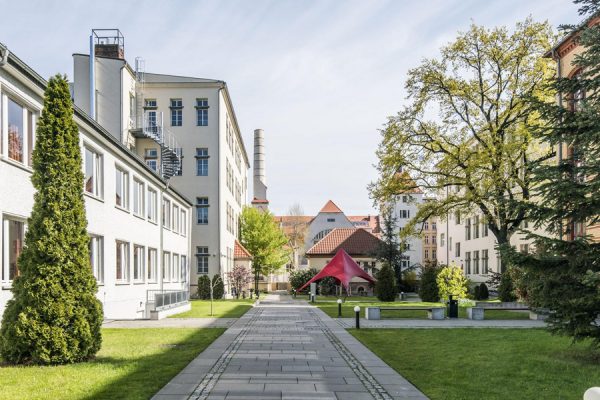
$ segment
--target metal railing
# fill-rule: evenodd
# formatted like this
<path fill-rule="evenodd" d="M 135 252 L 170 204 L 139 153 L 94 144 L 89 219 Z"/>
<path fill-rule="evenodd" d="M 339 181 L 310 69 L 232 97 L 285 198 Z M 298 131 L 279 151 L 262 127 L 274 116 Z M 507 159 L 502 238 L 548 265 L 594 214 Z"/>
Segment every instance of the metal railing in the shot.
<path fill-rule="evenodd" d="M 182 158 L 182 150 L 175 136 L 168 130 L 164 128 L 163 113 L 154 114 L 151 119 L 150 114 L 145 112 L 136 119 L 136 128 L 141 130 L 144 136 L 153 140 L 161 146 L 161 174 L 167 179 L 177 174 L 181 167 Z"/>
<path fill-rule="evenodd" d="M 181 303 L 185 303 L 189 301 L 189 291 L 165 290 L 147 290 L 147 303 L 152 306 L 153 310 L 164 308 L 170 308 Z"/>

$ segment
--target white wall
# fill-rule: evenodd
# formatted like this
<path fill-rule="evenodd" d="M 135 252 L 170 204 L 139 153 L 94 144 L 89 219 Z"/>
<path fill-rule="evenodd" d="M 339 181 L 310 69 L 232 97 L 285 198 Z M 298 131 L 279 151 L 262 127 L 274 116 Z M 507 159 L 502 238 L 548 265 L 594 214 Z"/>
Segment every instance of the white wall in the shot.
<path fill-rule="evenodd" d="M 160 192 L 167 189 L 163 182 L 140 163 L 135 156 L 96 131 L 83 120 L 76 116 L 76 121 L 80 129 L 80 141 L 82 146 L 88 146 L 103 156 L 103 195 L 99 197 L 85 194 L 85 201 L 89 232 L 103 237 L 103 261 L 104 279 L 100 283 L 97 295 L 104 305 L 105 318 L 125 318 L 130 319 L 147 317 L 146 310 L 147 291 L 159 289 L 188 290 L 189 279 L 182 279 L 180 274 L 174 279 L 167 279 L 164 283 L 160 278 L 155 282 L 149 282 L 145 277 L 137 282 L 133 282 L 133 244 L 158 249 L 157 269 L 160 276 L 163 249 L 177 254 L 186 256 L 189 264 L 192 255 L 189 246 L 191 206 L 185 199 L 168 189 L 165 196 L 187 212 L 186 231 L 174 232 L 160 227 Z M 3 144 L 0 159 L 0 180 L 4 189 L 0 191 L 0 214 L 4 217 L 26 219 L 30 214 L 33 203 L 34 190 L 30 181 L 31 169 L 23 164 L 7 159 L 7 146 Z M 10 66 L 0 67 L 0 93 L 7 95 L 39 114 L 42 107 L 42 89 L 26 79 Z M 133 177 L 158 190 L 157 223 L 150 222 L 146 218 L 133 215 Z M 129 209 L 125 210 L 115 205 L 115 171 L 116 165 L 129 173 Z M 129 243 L 129 282 L 116 282 L 116 239 Z M 11 297 L 11 282 L 6 279 L 1 282 L 0 299 L 0 314 L 4 309 L 6 301 Z M 0 115 L 2 138 L 5 142 L 7 129 L 5 100 L 3 101 Z M 0 232 L 0 243 L 7 254 L 7 239 L 2 228 Z M 2 268 L 7 269 L 5 256 L 2 261 Z"/>
<path fill-rule="evenodd" d="M 423 202 L 423 193 L 412 193 L 414 194 L 398 195 L 393 207 L 393 216 L 396 218 L 397 226 L 399 230 L 405 227 L 411 219 L 415 217 L 419 207 Z M 407 239 L 406 243 L 409 244 L 409 249 L 404 252 L 405 256 L 410 257 L 409 266 L 423 263 L 423 257 L 422 238 L 415 236 Z"/>

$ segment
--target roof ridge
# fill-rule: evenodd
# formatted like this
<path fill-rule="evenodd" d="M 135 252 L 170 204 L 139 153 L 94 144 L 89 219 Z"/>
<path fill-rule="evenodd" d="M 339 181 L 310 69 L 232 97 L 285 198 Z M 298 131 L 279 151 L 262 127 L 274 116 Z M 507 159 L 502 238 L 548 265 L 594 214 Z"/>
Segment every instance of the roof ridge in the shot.
<path fill-rule="evenodd" d="M 326 203 L 319 212 L 320 213 L 343 213 L 343 212 L 332 200 L 328 200 Z"/>

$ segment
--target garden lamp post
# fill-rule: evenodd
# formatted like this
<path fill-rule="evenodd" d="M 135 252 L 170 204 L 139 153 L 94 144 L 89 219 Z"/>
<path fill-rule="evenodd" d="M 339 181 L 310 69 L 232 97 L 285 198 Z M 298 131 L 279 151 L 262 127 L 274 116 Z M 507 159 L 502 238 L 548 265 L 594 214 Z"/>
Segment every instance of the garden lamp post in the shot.
<path fill-rule="evenodd" d="M 360 308 L 359 306 L 355 306 L 354 309 L 356 321 L 356 329 L 360 329 L 360 317 L 359 319 L 360 312 Z"/>
<path fill-rule="evenodd" d="M 342 299 L 338 299 L 337 301 L 338 307 L 338 318 L 341 318 L 342 316 Z"/>

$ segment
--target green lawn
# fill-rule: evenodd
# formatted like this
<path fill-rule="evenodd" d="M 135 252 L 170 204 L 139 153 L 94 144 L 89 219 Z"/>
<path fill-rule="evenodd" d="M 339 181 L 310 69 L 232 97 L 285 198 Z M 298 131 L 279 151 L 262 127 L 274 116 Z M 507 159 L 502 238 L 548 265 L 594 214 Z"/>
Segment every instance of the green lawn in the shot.
<path fill-rule="evenodd" d="M 553 336 L 541 329 L 488 329 L 387 329 L 349 330 L 352 334 L 433 400 L 472 400 L 567 399 L 580 400 L 589 387 L 598 386 L 600 379 L 600 351 L 593 352 L 586 344 L 570 345 L 570 339 Z"/>
<path fill-rule="evenodd" d="M 226 329 L 178 329 L 157 328 L 153 329 L 102 329 L 103 345 L 95 360 L 79 364 L 48 367 L 22 367 L 0 366 L 0 399 L 148 399 L 162 387 L 212 342 L 223 333 Z"/>
<path fill-rule="evenodd" d="M 354 313 L 353 308 L 358 304 L 361 308 L 361 317 L 364 317 L 364 308 L 376 306 L 389 307 L 432 306 L 445 306 L 441 303 L 415 302 L 379 302 L 375 299 L 373 300 L 366 300 L 358 297 L 356 298 L 351 298 L 342 304 L 342 317 L 353 317 Z M 384 311 L 381 312 L 382 319 L 427 319 L 427 310 L 419 311 Z M 485 319 L 529 319 L 529 313 L 525 312 L 498 310 L 485 310 Z M 316 301 L 315 305 L 331 317 L 336 318 L 338 314 L 338 306 L 335 300 L 327 300 Z M 459 307 L 459 318 L 467 318 L 465 307 Z"/>
<path fill-rule="evenodd" d="M 213 303 L 213 313 L 212 317 L 221 318 L 236 318 L 240 317 L 250 309 L 255 301 L 250 299 L 233 299 L 231 300 L 215 300 Z M 204 318 L 211 317 L 210 310 L 210 300 L 191 300 L 192 309 L 186 312 L 170 316 L 170 318 Z"/>

